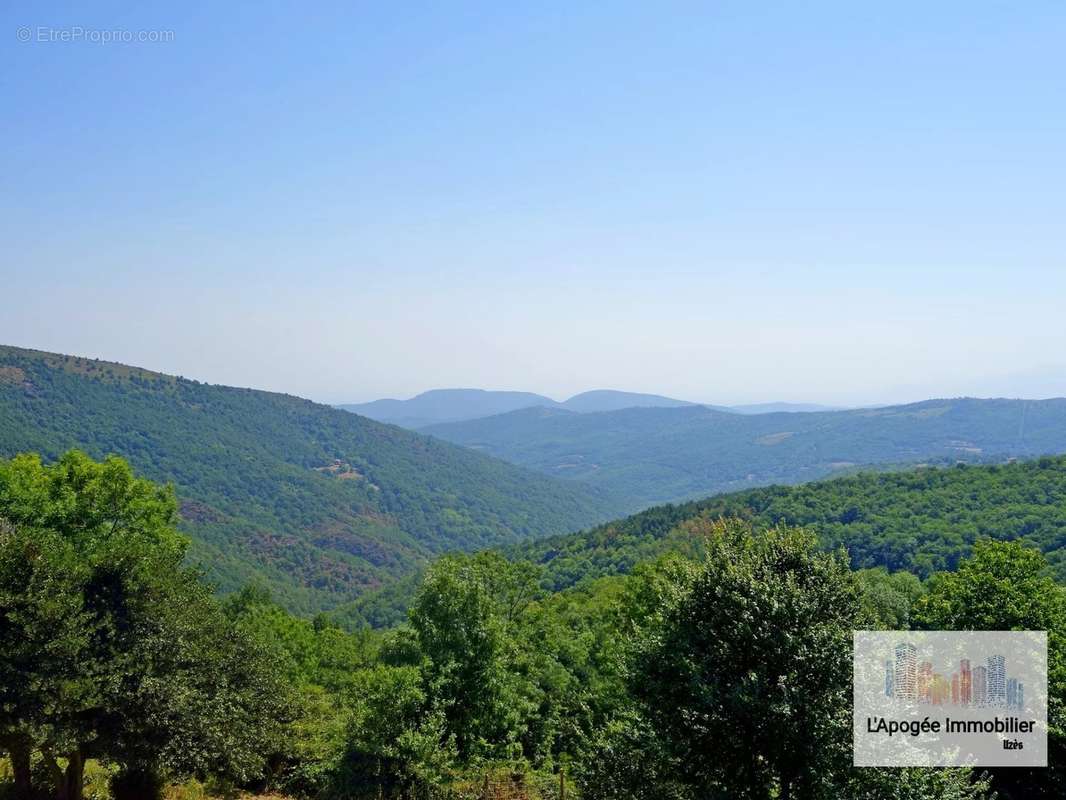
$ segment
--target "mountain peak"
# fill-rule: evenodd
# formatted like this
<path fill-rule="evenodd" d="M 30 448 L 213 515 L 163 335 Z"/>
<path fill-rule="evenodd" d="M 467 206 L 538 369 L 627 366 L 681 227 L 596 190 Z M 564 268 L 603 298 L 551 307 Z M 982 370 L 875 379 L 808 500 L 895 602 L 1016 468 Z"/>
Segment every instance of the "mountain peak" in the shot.
<path fill-rule="evenodd" d="M 629 392 L 606 389 L 596 389 L 577 394 L 564 401 L 561 405 L 569 410 L 585 413 L 616 410 L 637 407 L 676 407 L 696 405 L 690 402 L 653 394 Z"/>

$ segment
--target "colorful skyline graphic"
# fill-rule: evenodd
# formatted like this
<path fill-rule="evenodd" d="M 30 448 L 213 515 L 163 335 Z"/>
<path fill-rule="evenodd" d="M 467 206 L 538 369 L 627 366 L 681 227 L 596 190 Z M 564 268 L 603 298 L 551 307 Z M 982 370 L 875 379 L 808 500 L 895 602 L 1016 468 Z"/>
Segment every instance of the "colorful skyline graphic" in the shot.
<path fill-rule="evenodd" d="M 960 658 L 958 668 L 949 675 L 934 671 L 932 660 L 919 661 L 917 649 L 912 642 L 900 642 L 885 660 L 884 695 L 901 702 L 925 704 L 982 707 L 999 707 L 1022 710 L 1025 703 L 1025 683 L 1007 675 L 1005 656 L 998 654 L 990 655 L 984 664 L 973 666 L 970 658 Z"/>

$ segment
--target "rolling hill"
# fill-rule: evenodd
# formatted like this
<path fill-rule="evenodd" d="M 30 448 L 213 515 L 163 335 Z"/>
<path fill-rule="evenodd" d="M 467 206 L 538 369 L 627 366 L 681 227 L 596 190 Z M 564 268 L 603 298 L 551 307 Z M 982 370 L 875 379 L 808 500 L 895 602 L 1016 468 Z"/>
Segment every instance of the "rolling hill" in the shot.
<path fill-rule="evenodd" d="M 562 409 L 579 413 L 593 413 L 631 408 L 674 408 L 697 405 L 690 402 L 653 394 L 626 392 L 614 390 L 592 390 L 576 395 L 557 405 Z"/>
<path fill-rule="evenodd" d="M 551 475 L 602 488 L 626 500 L 630 512 L 656 503 L 671 502 L 774 483 L 795 484 L 876 465 L 900 465 L 961 460 L 977 462 L 1066 452 L 1066 400 L 982 400 L 962 398 L 891 407 L 822 412 L 741 415 L 701 406 L 670 408 L 631 408 L 610 412 L 578 414 L 559 409 L 531 408 L 477 420 L 427 427 L 426 433 Z"/>
<path fill-rule="evenodd" d="M 758 528 L 781 524 L 812 528 L 825 548 L 846 547 L 854 568 L 884 567 L 890 570 L 907 570 L 925 578 L 935 571 L 954 569 L 977 539 L 1017 540 L 1045 552 L 1059 581 L 1066 581 L 1066 457 L 1058 456 L 1001 465 L 965 465 L 857 475 L 795 486 L 774 486 L 721 495 L 684 504 L 653 507 L 638 514 L 577 533 L 551 537 L 505 548 L 509 557 L 543 565 L 546 585 L 557 591 L 587 579 L 627 572 L 635 565 L 672 550 L 689 552 L 698 547 L 701 520 L 735 516 L 753 521 Z"/>
<path fill-rule="evenodd" d="M 490 391 L 478 389 L 440 389 L 425 392 L 407 400 L 383 399 L 361 404 L 344 404 L 336 407 L 379 421 L 414 429 L 441 422 L 460 421 L 495 415 L 533 406 L 553 406 L 556 402 L 545 396 L 526 392 L 502 391 Z"/>
<path fill-rule="evenodd" d="M 606 390 L 594 390 L 575 395 L 562 403 L 535 393 L 508 391 L 492 391 L 477 389 L 440 389 L 425 392 L 407 400 L 386 399 L 360 404 L 341 404 L 338 408 L 363 415 L 375 420 L 413 429 L 420 429 L 434 424 L 472 420 L 523 409 L 538 407 L 589 413 L 635 407 L 680 407 L 695 404 L 658 395 Z"/>
<path fill-rule="evenodd" d="M 292 396 L 206 384 L 113 363 L 0 346 L 0 457 L 35 450 L 48 460 L 75 446 L 98 458 L 113 452 L 129 460 L 142 475 L 175 484 L 182 507 L 183 527 L 192 538 L 194 557 L 206 565 L 209 577 L 228 590 L 252 579 L 267 585 L 290 609 L 305 612 L 331 608 L 393 579 L 411 574 L 436 553 L 450 549 L 477 549 L 570 530 L 607 518 L 618 508 L 602 491 L 555 480 L 454 445 Z"/>
<path fill-rule="evenodd" d="M 440 389 L 425 392 L 407 400 L 384 399 L 358 404 L 342 404 L 335 407 L 383 422 L 417 430 L 444 423 L 468 421 L 536 407 L 580 413 L 594 413 L 635 408 L 674 408 L 702 406 L 713 410 L 749 415 L 783 412 L 814 412 L 840 410 L 831 407 L 814 404 L 777 402 L 730 406 L 699 404 L 660 395 L 609 390 L 595 390 L 579 393 L 560 403 L 544 395 L 525 392 L 472 389 Z"/>

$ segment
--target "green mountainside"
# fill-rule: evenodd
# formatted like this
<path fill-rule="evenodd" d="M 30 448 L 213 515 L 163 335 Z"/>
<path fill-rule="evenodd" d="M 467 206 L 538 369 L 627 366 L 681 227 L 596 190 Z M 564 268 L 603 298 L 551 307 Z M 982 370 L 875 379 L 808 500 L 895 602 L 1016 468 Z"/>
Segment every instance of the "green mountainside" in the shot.
<path fill-rule="evenodd" d="M 737 517 L 751 521 L 758 529 L 776 525 L 801 526 L 814 530 L 824 548 L 846 547 L 854 568 L 883 566 L 891 570 L 907 570 L 925 578 L 936 570 L 954 569 L 978 538 L 1017 541 L 1044 551 L 1059 581 L 1066 581 L 1066 457 L 1043 457 L 1034 461 L 982 466 L 962 465 L 886 473 L 869 473 L 794 486 L 775 486 L 722 495 L 679 505 L 663 505 L 580 533 L 558 536 L 509 547 L 506 551 L 511 558 L 539 563 L 545 566 L 547 587 L 562 589 L 587 579 L 627 572 L 636 564 L 671 550 L 689 551 L 701 540 L 701 523 L 721 517 Z"/>
<path fill-rule="evenodd" d="M 112 363 L 0 346 L 0 457 L 34 450 L 50 461 L 72 447 L 98 458 L 111 453 L 121 455 L 146 477 L 174 483 L 181 503 L 182 527 L 193 539 L 193 557 L 206 565 L 209 577 L 226 590 L 256 579 L 293 610 L 307 612 L 336 607 L 393 579 L 413 574 L 435 554 L 452 549 L 473 550 L 576 529 L 608 518 L 616 507 L 602 491 L 560 482 L 454 445 L 288 395 L 211 385 Z"/>
<path fill-rule="evenodd" d="M 824 412 L 742 415 L 700 406 L 673 408 L 635 408 L 603 413 L 577 414 L 556 409 L 534 408 L 477 420 L 427 427 L 424 432 L 548 474 L 606 489 L 627 501 L 626 511 L 635 511 L 656 503 L 671 502 L 775 483 L 793 484 L 856 471 L 871 466 L 963 461 L 983 462 L 1066 452 L 1066 400 L 981 400 L 964 398 L 882 408 Z"/>

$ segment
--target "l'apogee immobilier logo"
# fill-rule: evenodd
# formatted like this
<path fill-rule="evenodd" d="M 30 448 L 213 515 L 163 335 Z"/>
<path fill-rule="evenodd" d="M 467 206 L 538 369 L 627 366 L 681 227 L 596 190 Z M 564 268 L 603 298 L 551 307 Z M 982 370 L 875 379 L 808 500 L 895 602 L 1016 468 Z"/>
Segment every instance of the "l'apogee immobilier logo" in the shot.
<path fill-rule="evenodd" d="M 856 631 L 854 635 L 854 707 L 853 728 L 854 762 L 855 766 L 1047 766 L 1047 632 Z"/>

